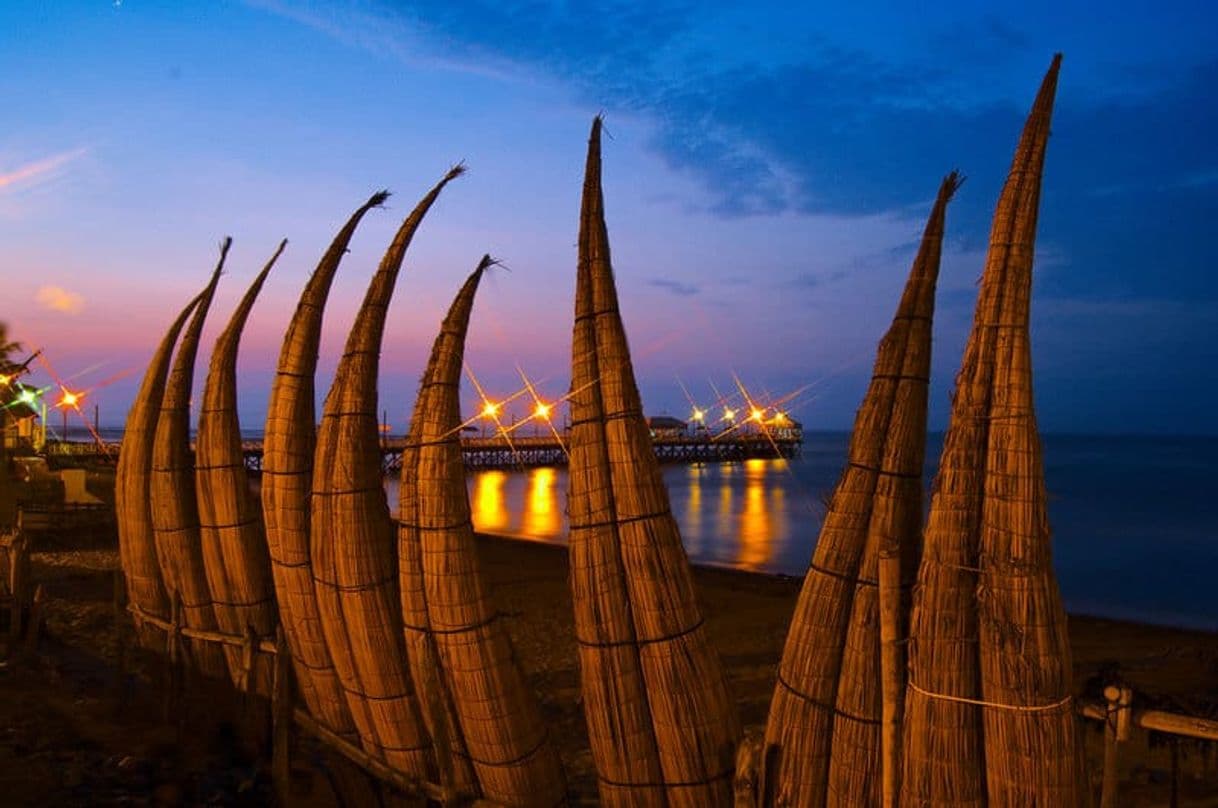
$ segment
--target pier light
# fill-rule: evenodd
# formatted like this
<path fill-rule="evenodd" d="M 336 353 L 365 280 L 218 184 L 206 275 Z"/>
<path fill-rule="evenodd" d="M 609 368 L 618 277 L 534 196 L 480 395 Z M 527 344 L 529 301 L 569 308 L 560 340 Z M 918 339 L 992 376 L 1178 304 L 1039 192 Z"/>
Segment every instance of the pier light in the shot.
<path fill-rule="evenodd" d="M 481 413 L 483 417 L 490 418 L 494 418 L 498 412 L 499 408 L 499 404 L 489 401 L 484 401 L 484 406 Z"/>
<path fill-rule="evenodd" d="M 733 421 L 736 416 L 736 411 L 729 408 L 725 408 L 724 413 L 724 418 L 729 421 Z"/>
<path fill-rule="evenodd" d="M 59 406 L 67 408 L 68 407 L 76 407 L 81 397 L 81 394 L 74 393 L 64 388 L 63 390 L 63 394 L 59 403 Z"/>
<path fill-rule="evenodd" d="M 764 411 L 755 407 L 751 409 L 750 417 L 753 421 L 760 422 L 764 419 Z"/>
<path fill-rule="evenodd" d="M 23 404 L 30 405 L 34 404 L 37 398 L 37 392 L 30 389 L 24 389 L 18 397 L 18 401 Z"/>
<path fill-rule="evenodd" d="M 534 413 L 536 417 L 548 420 L 549 419 L 552 407 L 544 402 L 538 402 Z"/>
<path fill-rule="evenodd" d="M 699 408 L 695 407 L 692 413 L 692 420 L 699 422 L 701 422 L 704 420 L 705 414 L 703 410 Z"/>
<path fill-rule="evenodd" d="M 10 375 L 5 374 L 0 374 L 0 384 L 8 385 L 12 378 Z"/>

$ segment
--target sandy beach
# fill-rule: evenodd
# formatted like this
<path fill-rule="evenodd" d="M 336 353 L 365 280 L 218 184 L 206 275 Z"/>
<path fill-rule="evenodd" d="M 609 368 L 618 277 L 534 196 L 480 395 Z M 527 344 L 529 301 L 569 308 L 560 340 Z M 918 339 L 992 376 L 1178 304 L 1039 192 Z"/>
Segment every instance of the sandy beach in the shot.
<path fill-rule="evenodd" d="M 112 576 L 118 557 L 113 547 L 73 547 L 47 538 L 33 557 L 33 574 L 48 596 L 46 632 L 36 658 L 10 662 L 0 670 L 0 714 L 5 717 L 5 734 L 0 740 L 0 787 L 15 804 L 264 804 L 272 795 L 266 766 L 241 737 L 242 704 L 225 684 L 202 686 L 187 703 L 182 733 L 160 721 L 162 667 L 154 654 L 135 654 L 121 709 L 117 700 Z M 478 553 L 521 664 L 529 675 L 561 754 L 575 804 L 596 804 L 596 786 L 583 718 L 564 547 L 480 536 Z M 1077 693 L 1096 698 L 1106 679 L 1117 674 L 1135 688 L 1138 705 L 1210 715 L 1218 701 L 1218 635 L 1072 615 L 1070 625 Z M 786 631 L 800 586 L 800 580 L 698 567 L 694 572 L 711 637 L 722 658 L 746 728 L 763 727 Z M 1170 743 L 1138 731 L 1124 750 L 1122 797 L 1125 805 L 1169 805 L 1172 749 Z M 1201 747 L 1182 742 L 1176 751 L 1180 761 L 1180 805 L 1218 806 L 1218 760 L 1206 760 Z M 333 799 L 310 754 L 296 753 L 295 798 L 301 804 L 333 804 Z M 1102 736 L 1099 722 L 1086 722 L 1093 779 L 1098 776 Z"/>

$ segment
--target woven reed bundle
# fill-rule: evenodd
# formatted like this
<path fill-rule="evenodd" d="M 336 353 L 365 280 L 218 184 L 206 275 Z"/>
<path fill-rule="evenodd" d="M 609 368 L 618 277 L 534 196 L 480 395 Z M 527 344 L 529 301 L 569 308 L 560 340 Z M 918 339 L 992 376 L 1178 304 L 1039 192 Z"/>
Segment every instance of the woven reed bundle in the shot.
<path fill-rule="evenodd" d="M 992 260 L 1005 262 L 1007 289 L 995 328 L 997 333 L 980 546 L 980 584 L 978 591 L 982 699 L 988 702 L 1040 709 L 982 708 L 989 806 L 1086 805 L 1090 797 L 1071 696 L 1072 666 L 1065 613 L 1053 571 L 1041 450 L 1033 404 L 1031 358 L 1028 328 L 1032 270 L 1040 185 L 1061 55 L 1056 56 L 1038 95 L 1016 153 L 1008 183 L 1018 189 L 1013 204 L 996 215 L 992 237 Z"/>
<path fill-rule="evenodd" d="M 919 554 L 922 519 L 922 486 L 935 290 L 939 269 L 947 205 L 961 182 L 954 171 L 943 179 L 893 323 L 878 347 L 875 375 L 880 376 L 897 367 L 890 415 L 884 433 L 873 437 L 883 446 L 842 655 L 833 723 L 826 803 L 835 806 L 881 805 L 883 775 L 881 763 L 882 725 L 879 562 L 884 548 L 899 561 L 901 571 L 896 578 L 912 581 Z M 904 691 L 903 677 L 895 690 Z"/>
<path fill-rule="evenodd" d="M 600 181 L 600 118 L 592 124 L 581 221 L 580 260 L 576 307 L 577 325 L 573 350 L 573 427 L 595 416 L 594 428 L 572 433 L 572 441 L 600 441 L 605 445 L 604 463 L 588 463 L 595 455 L 572 456 L 570 508 L 573 588 L 577 601 L 591 599 L 601 603 L 578 603 L 576 628 L 585 685 L 591 677 L 637 676 L 633 664 L 600 653 L 608 646 L 625 648 L 637 654 L 644 699 L 659 760 L 660 780 L 616 780 L 601 762 L 634 764 L 620 748 L 606 752 L 596 748 L 618 742 L 612 735 L 593 739 L 604 801 L 656 804 L 659 794 L 631 794 L 620 786 L 643 782 L 664 784 L 664 798 L 672 805 L 724 805 L 732 801 L 731 779 L 740 726 L 717 654 L 707 641 L 686 557 L 651 444 L 636 385 L 613 280 Z M 595 610 L 621 605 L 621 593 L 603 599 L 604 590 L 624 582 L 629 609 L 615 616 L 619 622 L 629 617 L 634 636 L 606 636 L 606 627 L 623 630 L 621 623 L 601 623 Z M 591 737 L 603 730 L 593 714 L 602 710 L 611 723 L 620 705 L 592 703 L 612 690 L 596 683 L 584 693 Z M 589 370 L 581 354 L 589 349 L 588 331 L 579 324 L 591 320 L 596 372 L 589 389 L 598 389 L 600 402 L 579 389 Z M 588 505 L 605 502 L 614 533 L 579 534 L 602 527 L 589 520 Z M 575 545 L 592 539 L 617 546 L 590 551 Z M 637 715 L 627 715 L 626 732 L 638 733 Z"/>
<path fill-rule="evenodd" d="M 222 243 L 219 261 L 208 286 L 203 292 L 183 335 L 166 386 L 154 436 L 152 469 L 149 488 L 156 552 L 167 594 L 171 601 L 177 596 L 181 600 L 185 622 L 191 628 L 213 630 L 217 628 L 203 561 L 189 432 L 190 399 L 194 368 L 200 335 L 232 241 L 228 237 Z M 199 642 L 191 645 L 193 661 L 204 674 L 219 678 L 227 675 L 223 653 L 215 645 Z"/>
<path fill-rule="evenodd" d="M 317 363 L 323 312 L 334 277 L 358 224 L 369 210 L 381 206 L 389 194 L 383 191 L 373 195 L 354 212 L 335 237 L 305 287 L 285 335 L 270 395 L 265 429 L 261 487 L 263 517 L 280 620 L 292 655 L 297 686 L 308 711 L 330 730 L 353 742 L 359 739 L 322 632 L 320 615 L 309 564 L 309 512 L 315 443 L 314 377 Z"/>
<path fill-rule="evenodd" d="M 903 750 L 902 806 L 942 804 L 987 805 L 983 771 L 991 758 L 1002 750 L 983 743 L 980 706 L 950 699 L 983 699 L 978 651 L 978 575 L 982 516 L 988 484 L 986 477 L 997 345 L 1004 311 L 1030 273 L 1035 217 L 1040 181 L 1040 162 L 1029 161 L 1035 153 L 1042 160 L 1060 56 L 1055 58 L 1024 130 L 1011 171 L 997 205 L 974 323 L 957 382 L 952 414 L 924 537 L 924 551 L 918 574 L 910 631 L 909 686 L 907 690 Z M 1041 762 L 1027 759 L 1029 767 Z"/>
<path fill-rule="evenodd" d="M 269 559 L 257 500 L 251 492 L 243 454 L 237 406 L 236 362 L 241 333 L 266 277 L 288 242 L 284 240 L 248 289 L 213 348 L 197 429 L 195 477 L 204 565 L 218 626 L 225 633 L 243 635 L 250 629 L 259 637 L 269 638 L 274 632 L 277 622 Z M 253 685 L 257 691 L 269 697 L 273 666 L 268 664 L 256 665 L 253 682 L 246 683 L 241 647 L 226 646 L 225 651 L 232 681 L 239 686 Z"/>
<path fill-rule="evenodd" d="M 415 207 L 398 231 L 371 282 L 352 329 L 324 407 L 315 451 L 311 513 L 310 560 L 324 636 L 364 748 L 383 757 L 386 763 L 412 776 L 433 778 L 431 742 L 424 731 L 410 678 L 403 636 L 395 535 L 384 494 L 380 457 L 376 388 L 380 346 L 388 306 L 406 250 L 419 224 L 445 185 L 464 171 L 460 165 L 451 170 Z"/>
<path fill-rule="evenodd" d="M 141 612 L 163 620 L 169 619 L 170 607 L 156 553 L 149 492 L 152 463 L 152 445 L 174 346 L 188 317 L 201 299 L 197 295 L 181 312 L 165 334 L 151 360 L 126 420 L 123 439 L 116 470 L 115 502 L 121 564 L 126 582 L 129 603 Z M 140 630 L 140 642 L 148 647 L 160 633 Z"/>
<path fill-rule="evenodd" d="M 419 393 L 403 460 L 399 537 L 405 634 L 414 669 L 418 667 L 415 648 L 434 647 L 423 659 L 438 657 L 442 670 L 433 673 L 457 717 L 454 748 L 463 748 L 472 764 L 480 794 L 498 804 L 547 806 L 565 803 L 565 783 L 556 750 L 551 743 L 536 700 L 514 658 L 510 638 L 484 587 L 473 543 L 473 531 L 460 438 L 459 386 L 470 313 L 480 277 L 494 261 L 486 255 L 457 295 L 437 337 Z M 416 677 L 416 688 L 423 694 L 429 683 Z"/>
<path fill-rule="evenodd" d="M 589 146 L 582 202 L 572 358 L 571 413 L 568 506 L 571 579 L 585 716 L 598 776 L 600 797 L 606 805 L 665 805 L 663 778 L 635 639 L 636 635 L 619 546 L 604 426 L 595 330 L 591 274 L 592 262 L 610 260 L 600 183 L 600 119 L 596 119 Z"/>
<path fill-rule="evenodd" d="M 766 731 L 766 745 L 777 747 L 766 776 L 769 799 L 795 805 L 876 804 L 880 794 L 880 650 L 877 602 L 878 558 L 883 545 L 896 544 L 912 567 L 920 524 L 921 470 L 924 453 L 927 382 L 929 372 L 931 324 L 946 205 L 960 182 L 954 172 L 944 179 L 892 325 L 879 344 L 873 375 L 856 417 L 847 464 L 823 524 L 789 631 Z M 834 744 L 835 731 L 843 734 Z"/>

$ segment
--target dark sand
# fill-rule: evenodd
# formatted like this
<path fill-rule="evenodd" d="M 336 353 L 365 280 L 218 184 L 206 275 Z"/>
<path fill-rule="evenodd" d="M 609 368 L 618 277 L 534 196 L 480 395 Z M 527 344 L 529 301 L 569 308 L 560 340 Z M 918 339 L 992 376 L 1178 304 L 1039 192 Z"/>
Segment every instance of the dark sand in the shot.
<path fill-rule="evenodd" d="M 116 804 L 265 804 L 271 797 L 267 773 L 229 723 L 241 727 L 241 702 L 221 685 L 188 704 L 181 733 L 160 721 L 162 669 L 154 655 L 136 654 L 122 707 L 117 700 L 111 572 L 118 564 L 114 549 L 55 548 L 48 543 L 33 559 L 34 574 L 48 593 L 47 632 L 38 655 L 0 668 L 0 803 L 57 805 Z M 486 538 L 478 542 L 485 570 L 511 633 L 519 661 L 531 677 L 567 770 L 576 803 L 595 804 L 595 780 L 585 733 L 567 579 L 566 548 L 531 542 Z M 1218 635 L 1145 626 L 1080 616 L 1070 620 L 1078 693 L 1097 695 L 1105 677 L 1117 672 L 1138 690 L 1137 704 L 1202 714 L 1218 704 Z M 746 727 L 764 726 L 777 663 L 801 581 L 700 567 L 695 572 L 711 638 L 721 654 Z M 1124 752 L 1122 805 L 1168 805 L 1171 747 L 1138 731 Z M 1181 805 L 1218 806 L 1218 755 L 1188 742 L 1179 746 Z M 297 749 L 294 804 L 328 804 L 332 798 L 316 770 L 320 758 L 306 747 Z M 1101 724 L 1086 722 L 1093 776 L 1098 784 Z"/>

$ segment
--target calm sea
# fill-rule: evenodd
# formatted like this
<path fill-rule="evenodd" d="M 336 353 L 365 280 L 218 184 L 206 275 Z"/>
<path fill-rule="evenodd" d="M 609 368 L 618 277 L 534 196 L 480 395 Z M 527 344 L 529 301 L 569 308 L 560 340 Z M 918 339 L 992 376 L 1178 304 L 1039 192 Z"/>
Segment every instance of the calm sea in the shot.
<path fill-rule="evenodd" d="M 1044 437 L 1045 464 L 1056 569 L 1067 607 L 1072 612 L 1218 631 L 1218 459 L 1218 438 L 1051 436 Z M 838 480 L 847 453 L 847 433 L 806 433 L 802 456 L 793 460 L 753 460 L 740 463 L 664 467 L 664 477 L 689 556 L 694 563 L 795 576 L 805 573 L 825 510 L 824 503 Z M 559 544 L 565 541 L 566 469 L 538 468 L 520 472 L 483 471 L 470 475 L 469 488 L 475 526 L 482 531 Z M 932 435 L 928 449 L 927 486 L 937 463 L 943 435 Z M 389 480 L 390 506 L 396 508 L 397 480 Z"/>
<path fill-rule="evenodd" d="M 1218 437 L 1129 437 L 1046 435 L 1043 442 L 1055 565 L 1068 610 L 1073 612 L 1218 631 Z M 841 472 L 849 442 L 847 433 L 806 433 L 802 456 L 790 461 L 753 460 L 742 463 L 664 467 L 664 477 L 689 556 L 694 563 L 793 576 L 803 575 L 817 538 L 827 499 Z M 520 472 L 483 471 L 470 475 L 469 488 L 475 526 L 481 531 L 558 544 L 565 543 L 566 469 L 538 468 Z M 936 466 L 943 435 L 930 437 L 926 475 L 928 487 Z M 397 480 L 387 480 L 390 507 L 396 510 Z"/>

